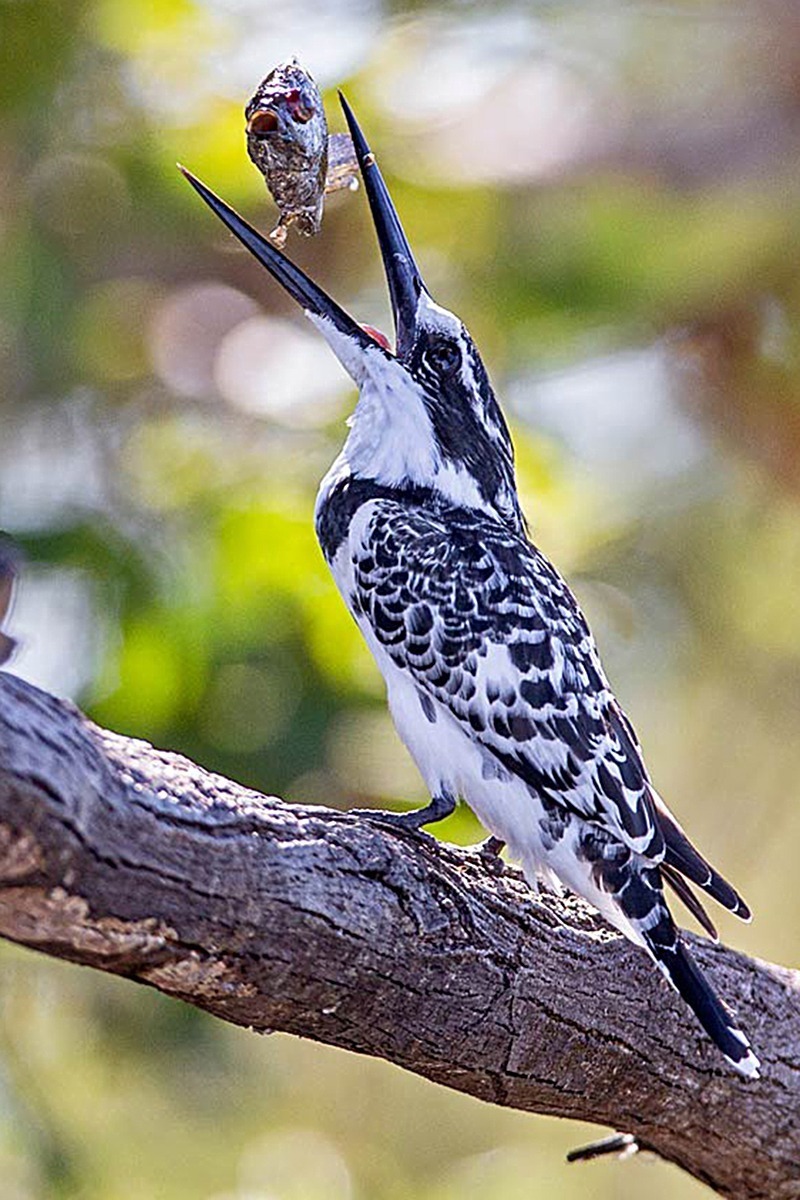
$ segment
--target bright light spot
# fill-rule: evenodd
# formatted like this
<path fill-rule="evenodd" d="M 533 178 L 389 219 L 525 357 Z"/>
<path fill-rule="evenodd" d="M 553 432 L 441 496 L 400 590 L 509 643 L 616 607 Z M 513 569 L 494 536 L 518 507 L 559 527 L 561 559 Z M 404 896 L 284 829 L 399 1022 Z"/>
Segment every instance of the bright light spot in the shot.
<path fill-rule="evenodd" d="M 214 63 L 217 89 L 244 101 L 273 66 L 293 55 L 310 71 L 321 88 L 337 85 L 357 71 L 373 47 L 382 25 L 382 5 L 374 0 L 316 0 L 312 10 L 291 0 L 272 0 L 266 5 L 263 0 L 207 0 L 206 6 L 217 20 L 229 20 L 237 34 L 232 40 L 233 45 L 216 56 Z M 238 36 L 241 30 L 247 30 L 247 36 Z"/>
<path fill-rule="evenodd" d="M 312 428 L 325 425 L 340 413 L 342 397 L 350 391 L 351 384 L 322 339 L 287 321 L 258 315 L 242 322 L 223 339 L 218 352 L 215 372 L 217 387 L 224 398 L 231 404 L 248 412 L 262 414 L 283 425 L 296 428 Z"/>
<path fill-rule="evenodd" d="M 551 32 L 525 12 L 511 12 L 480 19 L 429 17 L 415 20 L 397 33 L 374 85 L 396 129 L 405 127 L 416 136 L 407 148 L 409 173 L 422 158 L 427 177 L 468 182 L 512 182 L 550 175 L 597 142 L 611 115 L 607 96 L 602 104 L 588 76 L 554 46 Z"/>
<path fill-rule="evenodd" d="M 352 1200 L 353 1190 L 351 1176 L 346 1161 L 334 1144 L 322 1134 L 310 1129 L 295 1128 L 276 1131 L 250 1143 L 242 1155 L 239 1167 L 239 1187 L 236 1194 L 266 1200 Z"/>
<path fill-rule="evenodd" d="M 491 90 L 505 80 L 509 74 L 542 40 L 542 29 L 526 12 L 509 12 L 481 19 L 467 19 L 461 14 L 452 19 L 438 14 L 418 16 L 395 31 L 384 50 L 385 63 L 374 85 L 385 107 L 400 121 L 438 125 L 483 101 Z M 503 112 L 503 123 L 507 120 L 508 113 Z"/>
<path fill-rule="evenodd" d="M 103 445 L 103 430 L 97 419 L 98 408 L 93 393 L 86 389 L 76 389 L 60 403 L 49 402 L 28 406 L 24 420 L 14 424 L 8 419 L 0 444 L 0 506 L 5 527 L 10 530 L 56 528 L 73 520 L 75 510 L 101 509 L 108 504 L 106 452 Z"/>
<path fill-rule="evenodd" d="M 93 608 L 88 580 L 81 572 L 62 570 L 43 572 L 23 567 L 7 627 L 9 634 L 17 640 L 18 646 L 7 668 L 12 673 L 44 689 L 74 699 L 94 678 L 101 651 L 102 628 L 98 625 L 98 615 Z"/>
<path fill-rule="evenodd" d="M 439 173 L 460 178 L 471 183 L 524 181 L 553 175 L 599 144 L 601 133 L 598 117 L 598 98 L 575 74 L 556 62 L 541 60 L 511 75 L 501 83 L 479 104 L 472 107 L 447 129 L 447 139 L 441 139 L 441 151 L 427 155 L 431 165 Z"/>
<path fill-rule="evenodd" d="M 619 489 L 625 491 L 654 477 L 679 473 L 703 459 L 704 445 L 700 432 L 672 401 L 667 356 L 660 346 L 641 351 L 630 351 L 585 362 L 579 366 L 534 379 L 519 380 L 508 391 L 510 406 L 517 415 L 534 428 L 547 430 L 565 442 L 577 457 L 601 470 L 612 470 Z"/>
<path fill-rule="evenodd" d="M 176 290 L 158 306 L 152 322 L 148 339 L 150 354 L 156 372 L 173 391 L 185 396 L 202 399 L 215 391 L 214 368 L 220 344 L 227 333 L 257 311 L 257 305 L 241 292 L 220 283 L 199 283 Z"/>

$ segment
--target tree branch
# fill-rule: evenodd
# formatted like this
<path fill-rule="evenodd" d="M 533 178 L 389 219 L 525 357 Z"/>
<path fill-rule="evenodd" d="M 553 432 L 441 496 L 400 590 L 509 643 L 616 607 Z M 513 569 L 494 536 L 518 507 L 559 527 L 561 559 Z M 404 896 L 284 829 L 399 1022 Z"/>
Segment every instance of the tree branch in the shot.
<path fill-rule="evenodd" d="M 376 822 L 323 808 L 290 806 L 206 772 L 186 759 L 100 729 L 70 706 L 7 674 L 0 674 L 0 934 L 26 946 L 143 982 L 239 1025 L 286 1031 L 394 1062 L 429 1079 L 494 1103 L 623 1128 L 727 1197 L 780 1199 L 800 1197 L 800 975 L 706 943 L 696 943 L 696 954 L 723 996 L 737 1009 L 766 1069 L 756 1084 L 732 1072 L 643 956 L 573 899 L 534 898 L 513 870 L 491 876 L 475 854 L 383 829 Z"/>

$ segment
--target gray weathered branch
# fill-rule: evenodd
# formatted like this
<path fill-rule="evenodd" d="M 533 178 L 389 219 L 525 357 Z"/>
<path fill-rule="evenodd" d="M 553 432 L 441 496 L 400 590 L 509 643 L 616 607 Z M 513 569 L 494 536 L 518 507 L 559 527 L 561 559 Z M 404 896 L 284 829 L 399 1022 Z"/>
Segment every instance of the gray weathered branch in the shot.
<path fill-rule="evenodd" d="M 574 900 L 534 899 L 512 870 L 496 879 L 472 853 L 384 830 L 376 822 L 323 808 L 290 806 L 213 775 L 187 760 L 97 728 L 76 709 L 7 674 L 0 674 L 0 934 L 19 943 L 146 983 L 236 1024 L 290 1032 L 389 1060 L 445 1085 L 504 1106 L 592 1121 L 625 1129 L 727 1197 L 800 1198 L 800 975 L 706 943 L 697 945 L 697 957 L 740 1016 L 764 1065 L 764 1078 L 755 1084 L 734 1075 L 645 959 Z"/>

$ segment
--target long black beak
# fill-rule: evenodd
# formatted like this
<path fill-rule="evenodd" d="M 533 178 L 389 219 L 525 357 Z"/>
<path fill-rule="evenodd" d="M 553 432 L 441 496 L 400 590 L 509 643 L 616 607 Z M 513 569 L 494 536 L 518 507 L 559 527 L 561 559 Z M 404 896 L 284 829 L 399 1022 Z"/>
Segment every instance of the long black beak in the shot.
<path fill-rule="evenodd" d="M 397 355 L 401 357 L 411 348 L 416 330 L 418 306 L 421 294 L 425 288 L 407 239 L 379 168 L 345 96 L 340 92 L 339 97 L 353 142 L 363 179 L 378 240 L 388 284 L 395 326 Z"/>
<path fill-rule="evenodd" d="M 378 344 L 351 316 L 261 234 L 189 171 L 179 165 L 181 172 L 206 203 L 241 242 L 299 304 L 307 313 L 326 319 L 347 338 L 366 348 L 373 348 Z"/>
<path fill-rule="evenodd" d="M 396 332 L 397 354 L 401 357 L 412 345 L 416 328 L 417 307 L 424 285 L 380 171 L 352 112 L 344 97 L 340 97 L 357 154 L 386 272 Z M 366 349 L 377 349 L 379 344 L 352 317 L 270 242 L 185 168 L 179 167 L 186 179 L 229 229 L 301 306 L 309 314 L 329 322 L 350 341 Z"/>

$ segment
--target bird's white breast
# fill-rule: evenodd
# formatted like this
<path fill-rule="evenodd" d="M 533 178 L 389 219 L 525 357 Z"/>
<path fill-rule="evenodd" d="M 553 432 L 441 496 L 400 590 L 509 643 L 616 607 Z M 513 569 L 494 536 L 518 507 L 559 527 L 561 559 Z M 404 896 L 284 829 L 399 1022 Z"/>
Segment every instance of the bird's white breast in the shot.
<path fill-rule="evenodd" d="M 429 695 L 423 703 L 419 688 L 411 676 L 395 664 L 376 636 L 369 620 L 353 606 L 354 580 L 353 554 L 359 552 L 363 535 L 377 501 L 367 501 L 355 514 L 347 537 L 339 548 L 331 566 L 336 583 L 357 623 L 386 683 L 389 709 L 399 735 L 411 754 L 432 796 L 447 793 L 465 800 L 488 831 L 507 843 L 512 856 L 520 861 L 532 883 L 538 873 L 549 874 L 541 844 L 539 820 L 543 813 L 541 805 L 522 780 L 506 771 L 484 747 L 470 737 L 446 708 Z"/>

